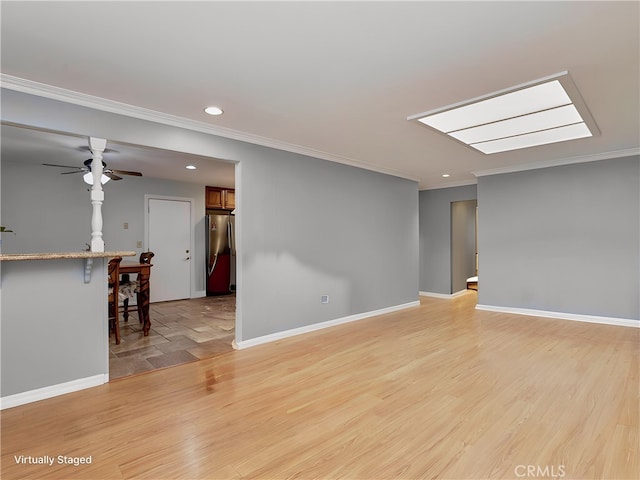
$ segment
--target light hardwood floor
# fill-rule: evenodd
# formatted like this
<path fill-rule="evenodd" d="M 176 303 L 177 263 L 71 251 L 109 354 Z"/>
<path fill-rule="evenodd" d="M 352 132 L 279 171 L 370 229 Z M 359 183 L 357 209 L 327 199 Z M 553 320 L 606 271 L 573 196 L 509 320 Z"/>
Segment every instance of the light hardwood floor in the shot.
<path fill-rule="evenodd" d="M 471 292 L 453 300 L 421 298 L 421 306 L 167 369 L 117 380 L 107 385 L 2 411 L 2 479 L 104 479 L 127 478 L 156 479 L 467 479 L 536 478 L 611 479 L 638 478 L 638 373 L 640 329 L 474 311 L 476 294 Z M 17 455 L 91 457 L 91 465 L 27 465 L 15 463 Z"/>

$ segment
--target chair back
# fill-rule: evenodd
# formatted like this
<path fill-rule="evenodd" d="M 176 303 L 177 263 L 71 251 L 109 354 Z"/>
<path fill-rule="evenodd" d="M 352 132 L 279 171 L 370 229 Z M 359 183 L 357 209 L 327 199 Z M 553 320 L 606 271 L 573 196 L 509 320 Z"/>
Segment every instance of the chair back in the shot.
<path fill-rule="evenodd" d="M 148 264 L 150 263 L 152 258 L 155 254 L 153 252 L 149 251 L 150 252 L 142 252 L 140 255 L 139 259 L 139 263 L 144 264 Z"/>
<path fill-rule="evenodd" d="M 120 264 L 122 260 L 122 256 L 118 256 L 111 259 L 108 263 L 108 304 L 109 332 L 114 331 L 115 335 L 115 343 L 120 345 L 120 331 L 118 313 L 118 306 L 120 277 L 119 272 Z"/>
<path fill-rule="evenodd" d="M 110 299 L 108 300 L 112 301 L 111 297 L 116 296 L 119 288 L 119 267 L 122 260 L 122 256 L 118 256 L 111 259 L 108 263 L 108 285 L 110 294 L 109 295 Z"/>

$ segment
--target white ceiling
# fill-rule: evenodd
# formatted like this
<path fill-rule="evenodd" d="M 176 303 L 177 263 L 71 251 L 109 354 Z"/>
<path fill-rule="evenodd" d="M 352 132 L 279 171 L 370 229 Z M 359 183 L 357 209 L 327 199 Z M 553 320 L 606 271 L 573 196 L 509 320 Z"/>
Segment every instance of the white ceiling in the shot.
<path fill-rule="evenodd" d="M 640 147 L 640 39 L 640 2 L 150 2 L 1 2 L 2 75 L 29 80 L 200 122 L 240 138 L 418 180 L 422 189 L 475 182 L 473 172 L 521 167 L 525 165 L 566 161 L 618 152 L 636 152 Z M 602 133 L 596 137 L 490 155 L 477 152 L 405 118 L 416 114 L 564 71 L 568 70 Z M 173 153 L 170 162 L 157 152 L 151 160 L 155 174 L 170 176 L 178 161 Z M 117 147 L 125 164 L 112 167 L 144 171 L 135 158 L 125 159 L 124 148 Z M 205 115 L 202 108 L 213 104 L 222 107 L 226 113 L 218 118 Z"/>

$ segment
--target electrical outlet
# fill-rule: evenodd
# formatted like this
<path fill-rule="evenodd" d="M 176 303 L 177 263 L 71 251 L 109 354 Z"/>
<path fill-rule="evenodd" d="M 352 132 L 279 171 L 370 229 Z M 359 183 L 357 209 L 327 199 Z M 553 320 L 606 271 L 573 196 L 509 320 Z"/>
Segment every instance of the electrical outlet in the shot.
<path fill-rule="evenodd" d="M 143 242 L 141 241 L 137 241 L 136 246 L 136 248 L 143 248 Z"/>
<path fill-rule="evenodd" d="M 326 304 L 330 303 L 329 302 L 329 296 L 327 295 L 322 295 L 321 298 L 321 303 Z"/>
<path fill-rule="evenodd" d="M 129 228 L 129 226 L 128 222 L 125 222 L 123 225 L 123 227 L 125 230 Z"/>

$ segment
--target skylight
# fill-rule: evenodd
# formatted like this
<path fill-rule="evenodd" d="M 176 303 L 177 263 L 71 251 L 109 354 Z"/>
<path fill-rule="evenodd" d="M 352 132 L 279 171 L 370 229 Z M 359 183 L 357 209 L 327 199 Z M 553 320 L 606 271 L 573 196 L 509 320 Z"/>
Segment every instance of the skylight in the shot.
<path fill-rule="evenodd" d="M 599 131 L 568 72 L 562 72 L 558 74 L 463 102 L 408 117 L 408 120 L 415 120 L 486 154 L 502 152 L 598 135 Z"/>

